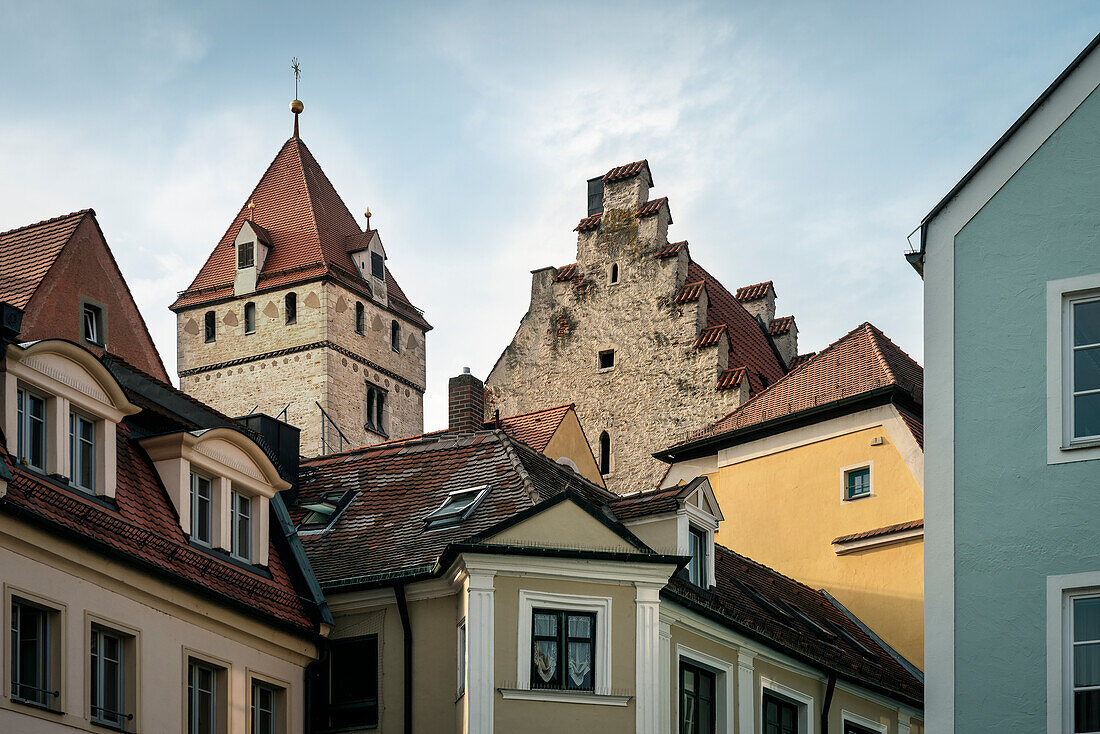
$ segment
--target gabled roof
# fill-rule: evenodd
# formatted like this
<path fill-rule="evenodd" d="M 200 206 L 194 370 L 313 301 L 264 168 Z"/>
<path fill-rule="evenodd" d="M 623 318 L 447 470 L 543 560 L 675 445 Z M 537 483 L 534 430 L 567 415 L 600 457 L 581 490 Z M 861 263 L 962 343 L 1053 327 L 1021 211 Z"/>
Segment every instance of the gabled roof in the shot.
<path fill-rule="evenodd" d="M 499 428 L 512 437 L 526 444 L 538 452 L 543 452 L 568 413 L 575 408 L 575 403 L 566 404 L 501 418 L 485 422 L 486 429 Z"/>
<path fill-rule="evenodd" d="M 21 309 L 25 307 L 85 216 L 94 214 L 93 209 L 85 209 L 0 233 L 0 301 L 5 301 Z"/>
<path fill-rule="evenodd" d="M 627 495 L 619 496 L 609 504 L 616 517 L 622 521 L 626 521 L 656 515 L 676 512 L 683 501 L 696 491 L 705 483 L 709 486 L 709 480 L 705 477 L 697 477 L 691 481 L 680 485 Z"/>
<path fill-rule="evenodd" d="M 899 388 L 916 404 L 923 404 L 923 369 L 873 325 L 865 322 L 772 385 L 705 429 L 695 433 L 678 447 L 702 439 L 715 437 L 891 386 Z"/>
<path fill-rule="evenodd" d="M 171 308 L 176 310 L 232 296 L 235 273 L 234 240 L 244 222 L 250 218 L 268 233 L 272 249 L 265 262 L 257 284 L 258 289 L 268 289 L 316 278 L 329 277 L 360 289 L 366 286 L 347 250 L 347 238 L 363 234 L 353 216 L 303 141 L 294 136 L 284 144 L 193 281 L 179 296 Z M 386 266 L 387 293 L 392 306 L 403 316 L 425 328 L 430 328 L 420 311 L 412 306 Z M 249 203 L 256 204 L 250 214 Z"/>

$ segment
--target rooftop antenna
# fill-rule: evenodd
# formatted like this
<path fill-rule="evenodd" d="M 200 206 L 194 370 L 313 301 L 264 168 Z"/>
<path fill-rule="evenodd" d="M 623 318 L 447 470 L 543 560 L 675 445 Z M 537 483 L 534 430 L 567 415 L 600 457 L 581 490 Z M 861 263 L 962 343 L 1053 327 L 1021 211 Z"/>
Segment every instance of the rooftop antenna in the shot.
<path fill-rule="evenodd" d="M 299 138 L 299 125 L 298 118 L 300 114 L 304 109 L 304 105 L 298 98 L 298 89 L 300 77 L 300 65 L 297 57 L 293 57 L 291 61 L 291 67 L 294 73 L 295 79 L 295 98 L 290 104 L 290 109 L 294 115 L 294 123 L 293 138 Z"/>

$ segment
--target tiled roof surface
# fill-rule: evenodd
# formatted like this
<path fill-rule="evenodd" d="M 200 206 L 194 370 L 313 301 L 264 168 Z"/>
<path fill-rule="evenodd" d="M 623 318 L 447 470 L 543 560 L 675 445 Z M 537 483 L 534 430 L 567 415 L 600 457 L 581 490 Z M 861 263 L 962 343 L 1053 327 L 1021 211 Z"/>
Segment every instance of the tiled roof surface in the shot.
<path fill-rule="evenodd" d="M 700 297 L 704 289 L 704 281 L 699 280 L 693 282 L 685 283 L 675 298 L 675 303 L 684 303 L 697 301 Z"/>
<path fill-rule="evenodd" d="M 922 419 L 914 416 L 904 410 L 899 410 L 900 415 L 919 446 L 923 451 L 923 424 Z"/>
<path fill-rule="evenodd" d="M 487 431 L 471 434 L 443 435 L 366 448 L 304 461 L 301 466 L 299 504 L 309 504 L 332 492 L 355 492 L 354 497 L 325 533 L 299 534 L 321 586 L 345 579 L 381 574 L 405 572 L 434 565 L 449 544 L 464 540 L 568 488 L 602 503 L 612 498 L 609 493 L 499 431 Z M 488 484 L 493 488 L 469 518 L 457 526 L 429 531 L 424 530 L 424 519 L 442 504 L 449 492 Z M 301 519 L 301 509 L 290 508 L 296 522 Z"/>
<path fill-rule="evenodd" d="M 580 220 L 579 224 L 575 227 L 575 231 L 583 232 L 597 229 L 602 217 L 602 213 L 598 213 L 586 217 Z"/>
<path fill-rule="evenodd" d="M 797 355 L 791 360 L 791 364 L 789 366 L 789 370 L 792 371 L 813 359 L 818 354 L 815 352 L 811 352 L 805 354 Z"/>
<path fill-rule="evenodd" d="M 538 452 L 543 452 L 565 417 L 575 406 L 572 403 L 501 418 L 498 420 L 486 421 L 485 425 L 486 429 L 498 427 L 510 436 L 526 444 Z"/>
<path fill-rule="evenodd" d="M 775 317 L 769 324 L 769 335 L 774 336 L 784 335 L 789 333 L 794 323 L 794 316 Z"/>
<path fill-rule="evenodd" d="M 782 417 L 888 386 L 895 385 L 907 392 L 917 404 L 922 403 L 923 372 L 921 367 L 873 325 L 864 323 L 768 388 L 710 426 L 692 435 L 689 440 L 718 435 Z"/>
<path fill-rule="evenodd" d="M 554 282 L 563 282 L 571 280 L 578 275 L 577 267 L 577 263 L 574 263 L 558 268 L 553 278 Z"/>
<path fill-rule="evenodd" d="M 347 250 L 347 238 L 363 233 L 349 210 L 303 141 L 295 136 L 285 143 L 193 281 L 172 306 L 176 310 L 232 295 L 235 272 L 234 240 L 244 221 L 250 217 L 270 234 L 271 248 L 256 286 L 261 289 L 273 288 L 311 278 L 326 276 L 338 278 L 361 287 L 365 285 Z M 390 303 L 405 317 L 426 328 L 430 328 L 397 284 L 387 265 L 386 282 Z M 250 216 L 248 202 L 256 203 Z"/>
<path fill-rule="evenodd" d="M 761 299 L 765 297 L 770 289 L 774 289 L 772 281 L 765 282 L 738 288 L 735 295 L 736 300 L 740 302 L 748 302 Z"/>
<path fill-rule="evenodd" d="M 647 177 L 647 183 L 652 187 L 652 179 L 647 160 L 643 160 L 627 164 L 613 168 L 603 175 L 603 181 L 606 183 L 629 179 L 642 173 L 645 173 Z"/>
<path fill-rule="evenodd" d="M 688 246 L 688 242 L 685 240 L 678 242 L 669 244 L 663 248 L 659 249 L 654 255 L 657 259 L 663 259 L 676 256 L 680 251 Z"/>
<path fill-rule="evenodd" d="M 744 367 L 738 367 L 723 371 L 719 376 L 716 389 L 721 390 L 731 389 L 740 385 L 745 376 L 746 371 Z"/>
<path fill-rule="evenodd" d="M 94 213 L 90 208 L 0 233 L 0 301 L 5 301 L 21 309 L 25 308 L 40 283 L 84 217 Z"/>
<path fill-rule="evenodd" d="M 0 509 L 9 506 L 77 536 L 87 543 L 102 546 L 131 558 L 175 579 L 198 586 L 213 594 L 302 629 L 314 628 L 312 612 L 300 596 L 275 543 L 269 546 L 270 579 L 191 546 L 182 530 L 175 510 L 149 458 L 132 437 L 125 421 L 117 430 L 117 485 L 115 501 L 118 510 L 103 506 L 81 496 L 79 492 L 66 490 L 39 475 L 19 468 L 0 445 L 0 459 L 6 463 L 14 475 L 6 495 L 0 502 Z"/>
<path fill-rule="evenodd" d="M 656 215 L 659 211 L 662 205 L 667 205 L 667 197 L 661 197 L 661 198 L 650 201 L 640 207 L 635 213 L 636 217 L 641 218 Z M 598 213 L 593 215 L 583 218 L 575 228 L 575 231 L 581 232 L 594 230 L 598 228 L 602 217 L 602 213 Z M 671 225 L 672 221 L 670 214 L 669 222 Z"/>
<path fill-rule="evenodd" d="M 883 536 L 895 533 L 924 528 L 924 518 L 916 520 L 894 524 L 869 530 L 837 537 L 831 543 L 837 544 Z"/>
<path fill-rule="evenodd" d="M 695 485 L 689 483 L 618 497 L 609 504 L 617 519 L 624 522 L 648 516 L 672 512 L 676 511 L 683 496 L 695 490 Z"/>
<path fill-rule="evenodd" d="M 713 327 L 708 327 L 701 330 L 694 344 L 694 348 L 698 349 L 718 345 L 722 337 L 726 332 L 726 324 L 720 324 Z"/>
<path fill-rule="evenodd" d="M 717 589 L 714 595 L 706 594 L 680 578 L 674 577 L 667 588 L 729 622 L 832 669 L 851 680 L 867 684 L 918 703 L 923 699 L 923 683 L 833 603 L 824 593 L 784 576 L 769 568 L 716 544 L 715 553 Z"/>

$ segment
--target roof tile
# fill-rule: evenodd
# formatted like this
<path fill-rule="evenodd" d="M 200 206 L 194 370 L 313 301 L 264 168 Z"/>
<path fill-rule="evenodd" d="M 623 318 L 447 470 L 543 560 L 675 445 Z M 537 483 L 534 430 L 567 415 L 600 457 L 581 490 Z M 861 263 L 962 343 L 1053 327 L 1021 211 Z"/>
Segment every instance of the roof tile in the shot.
<path fill-rule="evenodd" d="M 751 285 L 739 288 L 736 292 L 735 297 L 736 300 L 743 303 L 765 298 L 769 290 L 774 290 L 772 281 L 765 282 Z"/>
<path fill-rule="evenodd" d="M 21 309 L 25 308 L 41 282 L 85 216 L 94 213 L 90 208 L 0 233 L 0 301 L 5 301 Z"/>

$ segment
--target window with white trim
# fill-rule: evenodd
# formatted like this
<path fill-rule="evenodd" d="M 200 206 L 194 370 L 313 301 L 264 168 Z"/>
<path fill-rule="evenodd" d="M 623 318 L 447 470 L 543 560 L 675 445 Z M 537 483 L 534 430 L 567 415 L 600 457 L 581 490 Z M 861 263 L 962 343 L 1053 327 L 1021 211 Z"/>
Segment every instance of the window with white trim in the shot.
<path fill-rule="evenodd" d="M 231 555 L 241 560 L 252 561 L 252 539 L 253 535 L 252 526 L 252 500 L 249 496 L 233 491 L 231 501 L 231 527 L 232 531 L 231 546 Z"/>
<path fill-rule="evenodd" d="M 191 540 L 202 545 L 211 546 L 213 537 L 213 513 L 214 509 L 213 496 L 213 483 L 210 478 L 200 474 L 191 472 L 191 491 L 190 495 L 191 505 Z"/>
<path fill-rule="evenodd" d="M 93 624 L 90 632 L 89 645 L 90 664 L 89 669 L 89 684 L 90 718 L 95 723 L 120 728 L 133 717 L 128 712 L 126 697 L 127 686 L 126 673 L 126 636 L 113 630 Z"/>
<path fill-rule="evenodd" d="M 227 727 L 227 702 L 226 669 L 203 660 L 192 657 L 188 659 L 187 692 L 187 734 L 225 734 Z"/>
<path fill-rule="evenodd" d="M 457 697 L 463 696 L 465 692 L 466 680 L 466 672 L 467 640 L 466 623 L 464 619 L 457 627 Z"/>
<path fill-rule="evenodd" d="M 869 466 L 865 466 L 848 470 L 844 472 L 844 500 L 850 500 L 860 499 L 871 495 L 871 470 Z"/>
<path fill-rule="evenodd" d="M 714 672 L 699 666 L 685 659 L 681 659 L 679 667 L 679 734 L 715 734 L 717 725 L 716 704 L 716 676 Z"/>
<path fill-rule="evenodd" d="M 85 301 L 82 305 L 82 335 L 85 341 L 100 346 L 105 344 L 105 335 L 104 312 L 103 307 Z"/>
<path fill-rule="evenodd" d="M 60 615 L 57 610 L 13 595 L 11 600 L 10 617 L 10 667 L 11 697 L 13 701 L 43 708 L 56 709 L 60 700 Z"/>
<path fill-rule="evenodd" d="M 585 690 L 594 690 L 596 615 L 591 612 L 548 609 L 533 609 L 532 614 L 531 689 Z"/>
<path fill-rule="evenodd" d="M 1090 734 L 1100 732 L 1100 594 L 1093 593 L 1089 595 L 1071 596 L 1070 601 L 1066 655 L 1071 672 L 1067 694 L 1072 697 L 1072 726 L 1068 731 Z"/>
<path fill-rule="evenodd" d="M 702 588 L 707 588 L 709 584 L 708 564 L 709 560 L 709 536 L 707 532 L 689 524 L 688 533 L 688 554 L 690 559 L 687 568 L 689 581 L 693 584 Z"/>
<path fill-rule="evenodd" d="M 1067 299 L 1066 308 L 1067 324 L 1063 357 L 1068 379 L 1063 391 L 1069 431 L 1069 443 L 1090 442 L 1100 440 L 1100 294 L 1093 294 L 1089 296 Z"/>
<path fill-rule="evenodd" d="M 285 731 L 285 689 L 265 681 L 253 678 L 251 683 L 250 700 L 250 734 L 278 734 Z"/>
<path fill-rule="evenodd" d="M 96 467 L 96 425 L 95 421 L 76 411 L 71 411 L 69 418 L 70 458 L 70 482 L 73 486 L 86 492 L 95 493 Z"/>
<path fill-rule="evenodd" d="M 46 398 L 24 388 L 18 388 L 17 393 L 17 461 L 39 471 L 45 471 L 47 447 Z"/>

